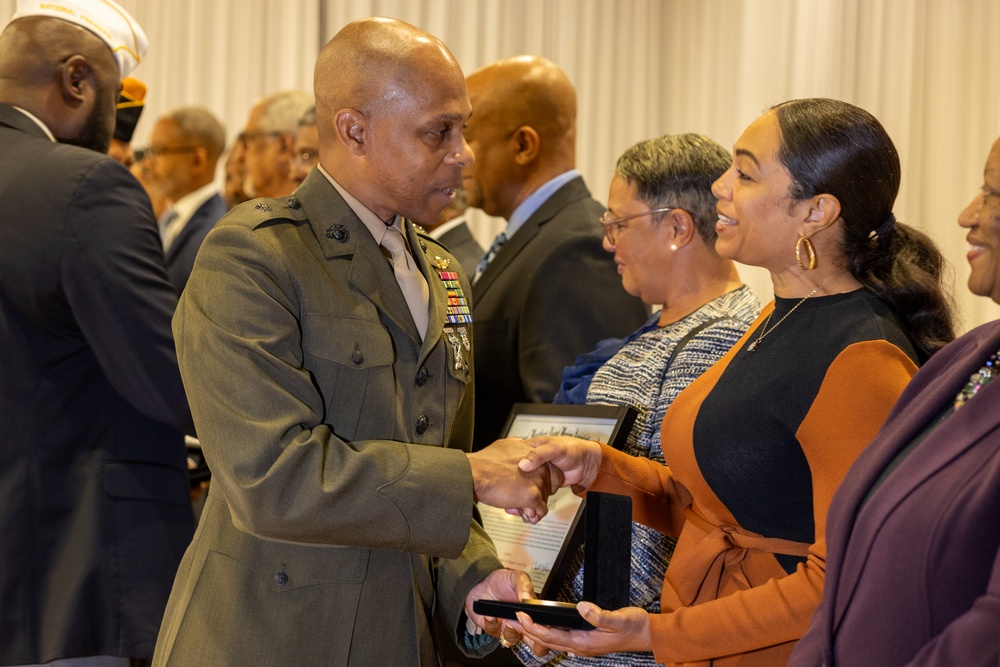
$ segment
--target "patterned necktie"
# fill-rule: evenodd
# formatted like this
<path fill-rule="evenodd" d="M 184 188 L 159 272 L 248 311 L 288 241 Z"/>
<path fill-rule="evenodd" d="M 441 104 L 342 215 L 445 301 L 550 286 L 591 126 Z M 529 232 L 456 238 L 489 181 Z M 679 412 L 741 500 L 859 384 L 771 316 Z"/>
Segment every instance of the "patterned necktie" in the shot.
<path fill-rule="evenodd" d="M 407 249 L 405 240 L 400 230 L 395 227 L 389 227 L 382 241 L 381 245 L 388 250 L 391 255 L 393 270 L 422 340 L 426 334 L 429 316 L 429 289 L 425 278 L 418 270 L 412 257 Z"/>
<path fill-rule="evenodd" d="M 507 237 L 505 232 L 501 232 L 496 237 L 490 247 L 477 266 L 476 273 L 473 282 L 477 281 L 490 263 L 496 256 L 498 252 L 507 241 Z"/>

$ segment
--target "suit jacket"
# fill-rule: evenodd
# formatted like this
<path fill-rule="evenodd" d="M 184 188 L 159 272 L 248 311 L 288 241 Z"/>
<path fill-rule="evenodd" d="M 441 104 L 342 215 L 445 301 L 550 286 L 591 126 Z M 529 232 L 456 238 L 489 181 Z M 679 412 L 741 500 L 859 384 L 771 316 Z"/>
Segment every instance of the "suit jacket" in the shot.
<path fill-rule="evenodd" d="M 0 191 L 6 195 L 0 230 L 0 491 L 0 664 L 44 663 L 59 658 L 94 655 L 150 657 L 173 575 L 193 531 L 182 430 L 193 431 L 177 366 L 169 323 L 177 300 L 166 275 L 159 238 L 148 200 L 139 184 L 120 163 L 93 151 L 51 141 L 32 120 L 7 104 L 0 104 Z"/>
<path fill-rule="evenodd" d="M 431 236 L 441 242 L 455 257 L 459 262 L 467 275 L 471 276 L 475 274 L 479 262 L 484 254 L 484 250 L 472 234 L 466 222 L 463 219 L 460 223 L 448 229 L 440 235 L 431 232 Z"/>
<path fill-rule="evenodd" d="M 901 451 L 934 424 L 967 381 L 1000 346 L 1000 321 L 976 328 L 934 355 L 912 380 L 877 437 L 857 460 L 833 500 L 827 523 L 828 552 L 824 596 L 809 629 L 796 648 L 789 665 L 800 666 L 892 667 L 897 665 L 996 666 L 1000 657 L 1000 416 L 1000 380 L 987 385 L 964 406 L 935 426 L 874 492 L 876 482 Z"/>
<path fill-rule="evenodd" d="M 183 291 L 193 266 L 196 255 L 205 237 L 217 221 L 228 212 L 228 208 L 219 194 L 215 194 L 200 206 L 171 244 L 166 253 L 166 261 L 168 274 L 178 293 Z"/>
<path fill-rule="evenodd" d="M 562 371 L 579 354 L 592 349 L 599 340 L 626 335 L 644 323 L 649 314 L 647 306 L 624 291 L 612 255 L 602 249 L 603 233 L 598 221 L 605 209 L 592 198 L 582 178 L 575 178 L 558 190 L 515 232 L 478 279 L 473 289 L 474 327 L 476 342 L 476 449 L 491 443 L 499 434 L 514 402 L 551 402 L 560 384 Z"/>
<path fill-rule="evenodd" d="M 436 612 L 456 637 L 467 591 L 500 565 L 490 541 L 473 517 L 472 477 L 465 453 L 471 441 L 473 398 L 470 337 L 461 325 L 445 325 L 448 296 L 442 277 L 431 262 L 436 256 L 457 264 L 443 247 L 406 224 L 408 240 L 430 289 L 430 320 L 422 343 L 393 272 L 371 234 L 319 170 L 314 170 L 291 198 L 256 200 L 238 207 L 218 223 L 203 243 L 174 321 L 180 363 L 206 459 L 213 472 L 212 487 L 194 539 L 179 570 L 158 641 L 155 665 L 437 665 L 429 621 Z M 468 292 L 467 281 L 459 269 L 451 290 Z"/>

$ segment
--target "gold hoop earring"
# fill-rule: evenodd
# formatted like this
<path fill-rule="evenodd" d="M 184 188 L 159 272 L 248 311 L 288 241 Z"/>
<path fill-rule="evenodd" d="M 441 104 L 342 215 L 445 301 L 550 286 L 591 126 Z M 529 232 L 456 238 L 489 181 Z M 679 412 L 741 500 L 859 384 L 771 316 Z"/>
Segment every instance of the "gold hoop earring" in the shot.
<path fill-rule="evenodd" d="M 817 256 L 815 247 L 809 239 L 803 235 L 801 235 L 795 247 L 795 253 L 797 262 L 803 270 L 811 270 L 815 268 L 817 261 Z M 808 265 L 803 264 L 802 251 L 803 246 L 808 259 Z"/>

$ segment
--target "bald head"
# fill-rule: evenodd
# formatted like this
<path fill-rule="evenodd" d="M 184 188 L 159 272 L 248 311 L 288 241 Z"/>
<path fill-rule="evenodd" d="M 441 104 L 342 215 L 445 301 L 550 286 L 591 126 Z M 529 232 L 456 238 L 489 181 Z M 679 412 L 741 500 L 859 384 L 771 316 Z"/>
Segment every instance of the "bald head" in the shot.
<path fill-rule="evenodd" d="M 549 60 L 536 56 L 520 56 L 499 61 L 474 72 L 466 79 L 474 113 L 466 133 L 468 141 L 480 159 L 474 168 L 465 171 L 464 180 L 470 195 L 469 204 L 495 216 L 508 217 L 519 204 L 547 181 L 575 167 L 576 92 L 564 71 Z"/>
<path fill-rule="evenodd" d="M 118 96 L 118 64 L 106 43 L 90 31 L 63 20 L 45 17 L 26 17 L 11 22 L 0 35 L 0 101 L 24 108 L 42 120 L 59 140 L 68 143 L 78 143 L 102 152 L 106 151 L 114 125 L 115 104 Z"/>
<path fill-rule="evenodd" d="M 510 130 L 526 124 L 534 128 L 548 148 L 558 149 L 562 143 L 574 143 L 577 106 L 575 89 L 563 70 L 547 59 L 537 56 L 520 56 L 499 61 L 472 73 L 467 80 L 475 114 L 496 118 L 498 122 L 505 122 Z"/>
<path fill-rule="evenodd" d="M 316 94 L 318 122 L 323 125 L 323 119 L 330 119 L 341 108 L 353 108 L 370 115 L 390 111 L 414 96 L 421 96 L 423 80 L 433 76 L 453 79 L 462 77 L 461 70 L 453 55 L 439 39 L 414 26 L 398 20 L 374 17 L 357 20 L 347 25 L 328 43 L 319 56 L 315 70 L 314 87 Z"/>
<path fill-rule="evenodd" d="M 471 112 L 463 74 L 453 55 L 439 39 L 413 26 L 395 19 L 365 18 L 346 25 L 323 49 L 316 64 L 314 84 L 321 165 L 338 183 L 386 222 L 398 214 L 420 222 L 434 222 L 444 207 L 452 202 L 461 182 L 460 169 L 474 160 L 462 136 L 462 128 Z"/>

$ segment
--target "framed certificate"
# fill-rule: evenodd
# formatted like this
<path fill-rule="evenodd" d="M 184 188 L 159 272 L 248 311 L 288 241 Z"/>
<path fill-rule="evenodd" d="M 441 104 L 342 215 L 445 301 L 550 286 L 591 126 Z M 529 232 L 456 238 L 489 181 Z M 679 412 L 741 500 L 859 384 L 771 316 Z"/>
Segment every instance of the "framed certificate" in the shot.
<path fill-rule="evenodd" d="M 583 539 L 583 529 L 579 524 L 584 502 L 567 487 L 549 497 L 547 515 L 535 525 L 525 523 L 517 516 L 509 515 L 503 510 L 480 504 L 479 508 L 485 528 L 496 546 L 500 560 L 505 567 L 526 571 L 541 599 L 553 599 Z M 529 438 L 562 435 L 599 441 L 621 449 L 636 417 L 636 411 L 631 407 L 596 405 L 559 405 L 518 403 L 513 406 L 501 437 Z"/>

